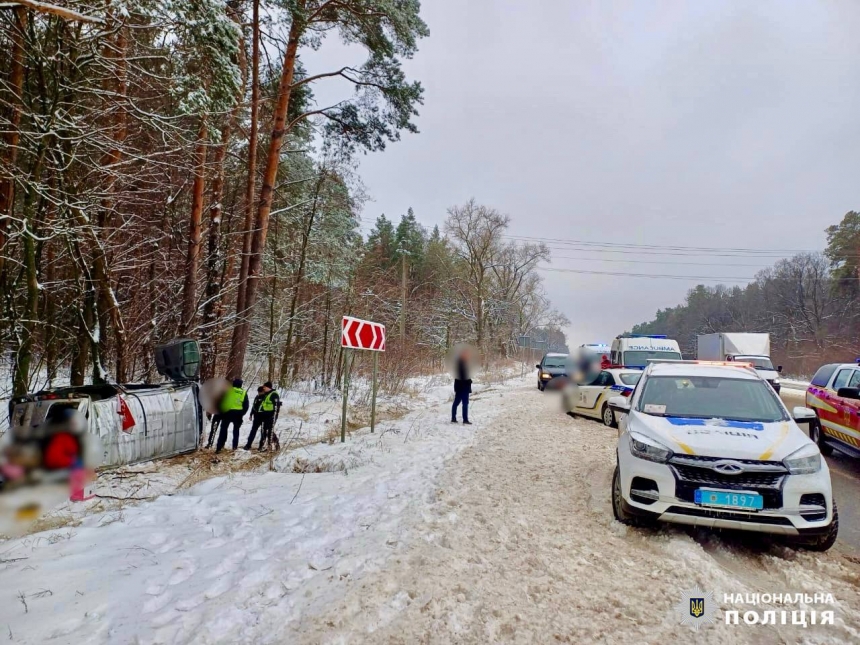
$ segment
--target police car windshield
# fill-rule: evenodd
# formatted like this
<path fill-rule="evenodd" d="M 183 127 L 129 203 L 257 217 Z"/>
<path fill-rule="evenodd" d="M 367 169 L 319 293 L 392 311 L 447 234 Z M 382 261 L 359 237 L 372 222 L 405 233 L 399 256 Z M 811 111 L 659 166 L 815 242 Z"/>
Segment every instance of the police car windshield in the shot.
<path fill-rule="evenodd" d="M 787 419 L 784 411 L 777 401 L 775 393 L 764 381 L 759 380 L 686 376 L 656 376 L 647 378 L 639 404 L 639 411 L 659 416 L 708 419 L 712 418 L 739 421 L 772 422 L 782 421 Z"/>
<path fill-rule="evenodd" d="M 632 386 L 636 385 L 639 380 L 642 374 L 638 372 L 636 373 L 623 373 L 619 375 L 620 380 L 626 385 Z"/>
<path fill-rule="evenodd" d="M 767 357 L 757 356 L 752 357 L 746 356 L 738 356 L 734 359 L 739 362 L 750 363 L 755 369 L 773 371 L 774 369 L 771 359 Z"/>
<path fill-rule="evenodd" d="M 661 351 L 625 351 L 623 354 L 623 365 L 630 367 L 646 367 L 649 359 L 681 360 L 681 354 L 677 352 Z"/>

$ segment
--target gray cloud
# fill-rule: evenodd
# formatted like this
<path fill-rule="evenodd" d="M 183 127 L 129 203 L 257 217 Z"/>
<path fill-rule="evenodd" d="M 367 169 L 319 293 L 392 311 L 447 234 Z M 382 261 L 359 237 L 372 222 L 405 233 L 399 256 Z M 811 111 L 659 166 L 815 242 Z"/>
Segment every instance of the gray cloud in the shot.
<path fill-rule="evenodd" d="M 423 223 L 442 223 L 447 207 L 473 197 L 512 215 L 512 234 L 645 244 L 793 249 L 824 248 L 824 228 L 856 206 L 860 131 L 860 4 L 853 2 L 695 2 L 573 2 L 566 0 L 436 0 L 423 3 L 431 34 L 406 69 L 426 87 L 426 101 L 418 123 L 422 132 L 362 160 L 361 173 L 374 200 L 364 212 L 369 223 L 381 212 L 394 217 L 412 206 Z M 608 339 L 665 306 L 678 304 L 695 281 L 547 273 L 546 286 L 556 306 L 571 318 L 570 339 L 574 344 Z M 642 256 L 555 251 L 556 255 L 624 260 L 630 263 L 555 259 L 552 266 L 601 271 L 751 277 L 757 269 L 734 264 L 766 264 L 770 259 Z M 707 267 L 649 263 L 662 260 L 726 264 Z M 335 58 L 337 47 L 316 55 Z"/>

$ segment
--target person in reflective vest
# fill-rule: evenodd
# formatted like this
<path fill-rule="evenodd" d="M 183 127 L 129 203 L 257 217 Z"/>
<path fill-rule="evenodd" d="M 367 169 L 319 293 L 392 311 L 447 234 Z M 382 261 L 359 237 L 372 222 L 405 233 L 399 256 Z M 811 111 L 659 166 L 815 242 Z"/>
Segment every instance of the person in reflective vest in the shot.
<path fill-rule="evenodd" d="M 253 416 L 253 424 L 246 444 L 244 450 L 250 450 L 258 429 L 262 426 L 260 437 L 260 441 L 258 449 L 262 451 L 266 446 L 273 429 L 276 412 L 281 405 L 278 393 L 274 390 L 272 382 L 265 382 L 261 389 L 261 394 L 258 395 L 259 405 L 255 398 L 255 405 L 257 405 L 257 409 Z"/>
<path fill-rule="evenodd" d="M 233 425 L 233 436 L 232 449 L 237 451 L 239 442 L 239 434 L 243 419 L 249 408 L 249 403 L 247 393 L 242 387 L 244 382 L 238 378 L 233 380 L 232 387 L 226 391 L 222 398 L 219 406 L 221 414 L 220 430 L 216 449 L 216 453 L 220 452 L 226 443 L 228 427 Z"/>

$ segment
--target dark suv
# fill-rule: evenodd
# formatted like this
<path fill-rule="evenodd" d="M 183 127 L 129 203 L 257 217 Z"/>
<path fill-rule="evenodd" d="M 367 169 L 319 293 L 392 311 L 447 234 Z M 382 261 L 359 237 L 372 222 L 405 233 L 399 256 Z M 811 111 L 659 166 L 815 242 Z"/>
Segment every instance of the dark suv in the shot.
<path fill-rule="evenodd" d="M 569 355 L 560 353 L 546 353 L 540 363 L 536 365 L 538 371 L 537 386 L 539 390 L 543 391 L 547 383 L 553 379 L 559 377 L 567 377 L 567 367 L 569 359 Z"/>

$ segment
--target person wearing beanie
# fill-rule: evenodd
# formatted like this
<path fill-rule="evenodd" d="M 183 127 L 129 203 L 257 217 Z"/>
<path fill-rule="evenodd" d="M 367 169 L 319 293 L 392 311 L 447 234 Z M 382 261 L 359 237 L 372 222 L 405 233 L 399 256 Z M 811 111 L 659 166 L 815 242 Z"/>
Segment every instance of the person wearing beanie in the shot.
<path fill-rule="evenodd" d="M 262 427 L 258 449 L 261 451 L 267 446 L 268 439 L 272 436 L 276 411 L 280 408 L 281 404 L 278 394 L 274 389 L 272 382 L 265 382 L 261 388 L 261 393 L 258 397 L 260 401 L 253 419 L 252 427 L 247 442 L 245 446 L 245 450 L 250 450 L 258 429 Z"/>

